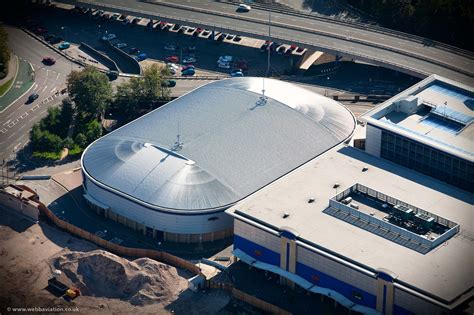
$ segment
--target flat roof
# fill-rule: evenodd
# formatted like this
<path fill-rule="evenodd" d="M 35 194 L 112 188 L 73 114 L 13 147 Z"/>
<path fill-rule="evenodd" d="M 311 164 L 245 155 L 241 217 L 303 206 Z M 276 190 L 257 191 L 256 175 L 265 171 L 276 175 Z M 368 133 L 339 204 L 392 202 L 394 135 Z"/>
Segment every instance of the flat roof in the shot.
<path fill-rule="evenodd" d="M 474 88 L 436 75 L 432 75 L 388 100 L 362 116 L 369 123 L 427 144 L 440 150 L 470 161 L 474 161 Z"/>
<path fill-rule="evenodd" d="M 222 210 L 333 147 L 349 139 L 355 128 L 355 119 L 351 112 L 338 102 L 289 83 L 272 79 L 246 77 L 228 79 L 206 84 L 114 131 L 94 142 L 86 149 L 82 157 L 82 167 L 88 177 L 104 188 L 144 204 L 149 208 L 166 211 L 183 211 L 187 213 Z"/>
<path fill-rule="evenodd" d="M 408 284 L 422 293 L 425 292 L 444 303 L 448 303 L 457 298 L 474 285 L 474 276 L 472 267 L 474 226 L 473 214 L 474 194 L 459 189 L 394 163 L 376 157 L 355 148 L 341 145 L 315 159 L 230 208 L 226 212 L 235 217 L 241 217 L 235 210 L 242 212 L 246 218 L 275 229 L 288 228 L 298 233 L 298 240 L 336 254 L 350 262 L 353 260 L 371 272 L 380 268 L 388 269 L 397 275 L 397 282 Z M 322 212 L 329 207 L 329 199 L 336 195 L 335 183 L 340 184 L 336 191 L 339 193 L 357 183 L 361 184 L 460 224 L 460 232 L 445 243 L 424 254 L 418 252 L 325 213 Z M 316 198 L 313 203 L 307 203 L 310 197 Z M 285 212 L 291 214 L 286 218 L 282 218 Z M 364 166 L 369 169 L 363 172 Z"/>

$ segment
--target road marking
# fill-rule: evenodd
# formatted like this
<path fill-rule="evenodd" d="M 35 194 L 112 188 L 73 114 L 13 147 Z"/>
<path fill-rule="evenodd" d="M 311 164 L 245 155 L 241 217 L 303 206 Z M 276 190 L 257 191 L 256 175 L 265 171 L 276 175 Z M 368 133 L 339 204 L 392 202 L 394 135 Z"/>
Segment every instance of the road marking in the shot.
<path fill-rule="evenodd" d="M 38 84 L 36 82 L 33 89 L 36 90 L 38 88 Z"/>
<path fill-rule="evenodd" d="M 34 111 L 35 111 L 41 106 L 38 104 L 36 105 L 32 108 L 29 110 Z"/>
<path fill-rule="evenodd" d="M 0 132 L 5 133 L 8 131 L 6 128 L 4 128 L 0 130 Z"/>
<path fill-rule="evenodd" d="M 21 142 L 19 143 L 14 147 L 14 151 L 18 150 L 17 149 L 21 144 Z"/>
<path fill-rule="evenodd" d="M 44 92 L 47 88 L 48 86 L 47 85 L 43 88 L 42 92 Z"/>
<path fill-rule="evenodd" d="M 26 112 L 19 117 L 22 119 L 24 119 L 27 115 L 28 117 L 28 113 Z"/>
<path fill-rule="evenodd" d="M 56 78 L 56 82 L 59 78 L 60 76 L 60 73 L 58 73 Z"/>
<path fill-rule="evenodd" d="M 54 94 L 56 92 L 57 88 L 56 87 L 54 88 L 49 92 L 52 94 Z"/>
<path fill-rule="evenodd" d="M 7 125 L 11 120 L 10 118 L 9 120 L 4 123 L 3 126 Z"/>

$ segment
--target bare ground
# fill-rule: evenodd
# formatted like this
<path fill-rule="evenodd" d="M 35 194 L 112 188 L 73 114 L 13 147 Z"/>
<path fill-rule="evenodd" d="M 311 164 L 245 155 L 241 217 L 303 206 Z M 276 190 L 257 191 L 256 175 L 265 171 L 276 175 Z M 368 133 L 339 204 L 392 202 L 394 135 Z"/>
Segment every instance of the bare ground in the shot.
<path fill-rule="evenodd" d="M 4 314 L 8 307 L 77 307 L 80 313 L 94 314 L 103 313 L 204 314 L 225 314 L 230 300 L 228 293 L 220 290 L 211 290 L 195 293 L 187 289 L 186 277 L 190 276 L 182 271 L 146 258 L 128 260 L 102 250 L 93 244 L 76 238 L 45 223 L 33 223 L 15 214 L 0 209 L 0 313 Z M 52 276 L 54 269 L 62 270 L 61 280 L 67 284 L 81 287 L 85 294 L 70 302 L 56 296 L 47 290 L 47 281 Z"/>

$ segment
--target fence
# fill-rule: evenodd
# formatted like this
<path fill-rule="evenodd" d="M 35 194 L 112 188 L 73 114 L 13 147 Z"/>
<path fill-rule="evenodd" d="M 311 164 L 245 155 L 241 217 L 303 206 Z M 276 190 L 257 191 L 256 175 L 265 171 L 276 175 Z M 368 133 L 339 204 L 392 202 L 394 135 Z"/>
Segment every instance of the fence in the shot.
<path fill-rule="evenodd" d="M 235 298 L 245 302 L 253 306 L 273 314 L 282 315 L 291 315 L 291 313 L 283 309 L 255 297 L 239 290 L 233 287 L 232 292 L 232 296 Z"/>
<path fill-rule="evenodd" d="M 44 204 L 40 203 L 38 207 L 38 210 L 52 221 L 56 225 L 60 228 L 84 239 L 92 242 L 99 246 L 104 248 L 111 252 L 122 256 L 137 257 L 146 257 L 180 268 L 184 269 L 194 274 L 201 274 L 200 268 L 188 261 L 165 252 L 147 249 L 126 247 L 112 243 L 93 234 L 60 219 L 53 214 Z"/>

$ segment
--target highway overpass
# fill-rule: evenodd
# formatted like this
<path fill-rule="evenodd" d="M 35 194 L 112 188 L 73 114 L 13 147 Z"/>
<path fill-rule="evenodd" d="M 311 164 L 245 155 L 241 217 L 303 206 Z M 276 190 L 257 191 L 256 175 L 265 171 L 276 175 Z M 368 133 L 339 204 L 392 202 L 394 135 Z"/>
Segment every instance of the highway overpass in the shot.
<path fill-rule="evenodd" d="M 280 12 L 271 12 L 271 32 L 273 40 L 297 45 L 311 49 L 324 51 L 357 60 L 364 61 L 390 68 L 419 77 L 424 77 L 434 73 L 470 85 L 474 85 L 474 53 L 445 45 L 426 46 L 420 39 L 410 35 L 404 36 L 386 29 L 375 30 L 369 27 L 327 19 L 316 18 L 305 15 L 287 14 Z M 236 13 L 236 6 L 227 3 L 213 2 L 187 1 L 185 5 L 180 1 L 163 2 L 132 0 L 84 0 L 80 1 L 60 0 L 58 2 L 111 11 L 137 16 L 215 30 L 228 33 L 235 33 L 255 38 L 268 39 L 268 11 L 254 9 L 247 13 Z"/>

